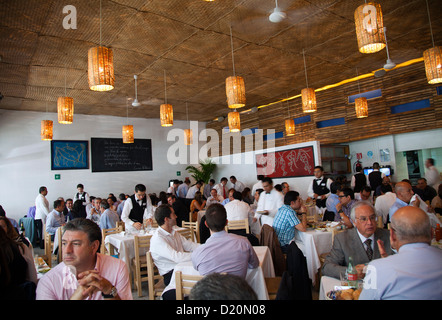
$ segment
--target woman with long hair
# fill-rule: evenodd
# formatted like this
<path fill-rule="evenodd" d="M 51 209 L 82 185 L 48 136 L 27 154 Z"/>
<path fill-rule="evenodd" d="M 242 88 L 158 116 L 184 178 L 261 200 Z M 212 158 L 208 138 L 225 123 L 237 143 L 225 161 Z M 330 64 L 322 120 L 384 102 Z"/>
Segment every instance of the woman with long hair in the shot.
<path fill-rule="evenodd" d="M 198 210 L 199 211 L 204 209 L 206 204 L 206 200 L 203 200 L 202 192 L 198 191 L 195 194 L 195 196 L 191 203 L 190 208 L 191 222 L 193 222 L 197 221 L 198 214 Z"/>

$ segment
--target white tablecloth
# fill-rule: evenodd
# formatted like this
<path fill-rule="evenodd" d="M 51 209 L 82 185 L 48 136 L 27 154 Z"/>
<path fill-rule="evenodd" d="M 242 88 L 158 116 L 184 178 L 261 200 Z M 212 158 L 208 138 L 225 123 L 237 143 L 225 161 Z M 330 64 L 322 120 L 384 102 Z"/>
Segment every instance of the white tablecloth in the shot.
<path fill-rule="evenodd" d="M 267 300 L 269 299 L 266 285 L 265 281 L 265 277 L 275 277 L 275 275 L 273 263 L 269 248 L 266 246 L 257 246 L 253 247 L 258 257 L 260 263 L 258 268 L 253 269 L 249 269 L 246 276 L 246 280 L 253 289 L 257 295 L 259 300 Z M 169 284 L 164 290 L 164 292 L 176 288 L 175 279 L 175 271 L 181 271 L 185 274 L 194 275 L 199 275 L 198 271 L 194 269 L 191 261 L 187 261 L 178 264 L 175 266 L 173 275 Z"/>
<path fill-rule="evenodd" d="M 116 253 L 118 253 L 119 259 L 123 260 L 126 264 L 130 273 L 132 260 L 135 256 L 134 239 L 134 234 L 127 234 L 127 232 L 120 232 L 122 233 L 112 234 L 106 236 L 105 241 L 105 245 L 108 251 L 111 244 L 114 248 Z M 138 232 L 137 235 L 142 236 L 149 235 L 153 235 L 157 228 L 152 228 L 148 233 Z M 140 254 L 145 254 L 147 250 L 144 248 L 140 248 Z M 177 231 L 183 228 L 179 227 L 175 227 Z"/>
<path fill-rule="evenodd" d="M 319 256 L 324 253 L 330 252 L 332 247 L 332 232 L 327 231 L 323 232 L 312 230 L 313 231 L 301 232 L 295 231 L 295 242 L 306 258 L 307 262 L 307 266 L 309 277 L 312 281 L 312 285 L 316 285 L 316 275 L 321 265 L 320 263 Z"/>
<path fill-rule="evenodd" d="M 319 300 L 326 300 L 326 295 L 329 291 L 334 290 L 335 285 L 336 286 L 340 286 L 342 284 L 341 283 L 340 279 L 338 279 L 326 276 L 322 276 L 320 281 Z"/>

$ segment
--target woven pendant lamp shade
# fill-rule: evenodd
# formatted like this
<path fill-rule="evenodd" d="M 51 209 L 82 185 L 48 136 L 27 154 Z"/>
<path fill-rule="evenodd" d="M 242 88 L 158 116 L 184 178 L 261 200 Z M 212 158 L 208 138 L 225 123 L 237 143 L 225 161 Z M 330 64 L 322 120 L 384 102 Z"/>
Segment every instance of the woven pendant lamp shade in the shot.
<path fill-rule="evenodd" d="M 244 107 L 246 102 L 245 92 L 245 88 L 244 79 L 239 76 L 231 76 L 226 79 L 226 87 L 227 103 L 229 108 L 234 109 Z"/>
<path fill-rule="evenodd" d="M 438 46 L 425 50 L 423 54 L 424 61 L 427 80 L 429 84 L 433 84 L 442 83 L 442 47 Z"/>
<path fill-rule="evenodd" d="M 291 136 L 295 135 L 295 124 L 293 119 L 286 119 L 285 122 L 285 128 L 286 136 Z"/>
<path fill-rule="evenodd" d="M 113 60 L 113 54 L 112 49 L 102 46 L 93 47 L 88 50 L 88 80 L 90 89 L 94 91 L 108 91 L 113 89 L 115 82 Z"/>
<path fill-rule="evenodd" d="M 58 122 L 61 124 L 72 124 L 73 120 L 74 108 L 74 102 L 73 98 L 69 97 L 58 97 L 57 104 L 58 118 Z"/>
<path fill-rule="evenodd" d="M 53 136 L 53 121 L 51 120 L 42 120 L 41 123 L 41 140 L 45 141 L 49 141 L 52 140 Z"/>
<path fill-rule="evenodd" d="M 383 18 L 380 4 L 370 2 L 360 6 L 355 10 L 354 17 L 359 51 L 362 53 L 374 53 L 383 49 L 386 45 L 383 24 Z"/>
<path fill-rule="evenodd" d="M 308 113 L 315 112 L 317 111 L 316 100 L 315 90 L 312 88 L 305 88 L 301 90 L 302 100 L 302 108 L 304 113 Z"/>
<path fill-rule="evenodd" d="M 363 118 L 368 117 L 368 107 L 367 98 L 363 97 L 360 97 L 355 99 L 355 105 L 356 117 L 359 118 Z"/>
<path fill-rule="evenodd" d="M 193 133 L 192 129 L 184 129 L 184 133 L 185 145 L 192 145 L 193 143 Z"/>
<path fill-rule="evenodd" d="M 230 132 L 239 132 L 240 130 L 240 116 L 239 112 L 235 111 L 233 111 L 228 113 L 228 120 L 229 128 Z"/>
<path fill-rule="evenodd" d="M 133 125 L 123 125 L 122 127 L 122 131 L 123 143 L 134 143 L 134 134 Z"/>
<path fill-rule="evenodd" d="M 161 126 L 166 127 L 172 126 L 173 124 L 173 109 L 172 105 L 168 104 L 162 104 L 160 107 L 160 112 Z"/>

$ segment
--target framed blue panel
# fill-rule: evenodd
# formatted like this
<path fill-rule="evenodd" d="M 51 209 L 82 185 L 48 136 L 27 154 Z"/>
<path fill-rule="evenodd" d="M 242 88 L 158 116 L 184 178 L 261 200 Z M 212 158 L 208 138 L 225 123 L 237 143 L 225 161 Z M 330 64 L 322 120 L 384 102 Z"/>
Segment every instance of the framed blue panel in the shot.
<path fill-rule="evenodd" d="M 317 128 L 322 128 L 334 126 L 343 125 L 345 124 L 345 119 L 343 116 L 342 118 L 338 118 L 326 120 L 320 121 L 316 123 Z"/>
<path fill-rule="evenodd" d="M 304 116 L 296 118 L 293 119 L 295 124 L 295 125 L 309 122 L 311 121 L 311 116 L 309 115 L 305 115 L 307 116 Z"/>
<path fill-rule="evenodd" d="M 348 102 L 349 104 L 354 103 L 356 98 L 362 97 L 366 97 L 367 99 L 368 100 L 377 98 L 382 97 L 382 93 L 381 89 L 377 89 L 375 90 L 369 91 L 354 95 L 348 96 Z"/>
<path fill-rule="evenodd" d="M 277 133 L 273 134 L 264 135 L 263 140 L 264 141 L 276 139 L 283 138 L 284 134 L 283 135 L 283 131 L 279 131 L 281 132 L 275 132 Z"/>
<path fill-rule="evenodd" d="M 437 95 L 442 95 L 442 86 L 438 86 L 436 89 L 437 91 Z"/>
<path fill-rule="evenodd" d="M 417 101 L 403 104 L 395 106 L 390 107 L 391 109 L 391 114 L 395 114 L 410 111 L 422 109 L 430 107 L 430 101 L 429 99 L 425 99 L 423 100 Z"/>

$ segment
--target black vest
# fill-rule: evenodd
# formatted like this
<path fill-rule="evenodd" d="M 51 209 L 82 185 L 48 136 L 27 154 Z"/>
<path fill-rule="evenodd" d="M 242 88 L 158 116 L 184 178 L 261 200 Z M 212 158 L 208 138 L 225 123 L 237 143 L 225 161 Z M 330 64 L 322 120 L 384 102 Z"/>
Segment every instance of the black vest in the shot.
<path fill-rule="evenodd" d="M 367 180 L 365 174 L 361 173 L 358 173 L 354 175 L 355 180 L 355 184 L 354 191 L 355 193 L 359 193 L 364 186 L 366 186 L 367 182 Z"/>
<path fill-rule="evenodd" d="M 375 191 L 378 186 L 382 184 L 382 173 L 379 171 L 372 171 L 369 175 L 369 180 L 371 189 Z"/>
<path fill-rule="evenodd" d="M 76 196 L 77 199 L 83 201 L 81 202 L 85 202 L 86 200 L 86 192 L 83 192 L 80 197 L 80 193 L 77 193 Z"/>
<path fill-rule="evenodd" d="M 328 178 L 324 177 L 323 178 L 319 185 L 317 184 L 316 179 L 313 182 L 313 192 L 320 196 L 320 195 L 324 195 L 329 193 L 330 191 L 327 187 L 327 179 Z"/>
<path fill-rule="evenodd" d="M 145 209 L 146 209 L 147 204 L 146 195 L 142 200 L 142 205 L 140 206 L 137 199 L 136 198 L 135 194 L 130 197 L 133 207 L 129 214 L 129 219 L 130 219 L 135 222 L 138 222 L 143 223 L 143 218 Z"/>

